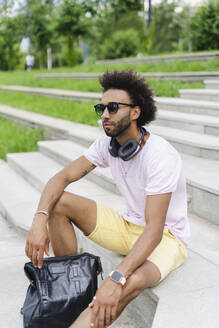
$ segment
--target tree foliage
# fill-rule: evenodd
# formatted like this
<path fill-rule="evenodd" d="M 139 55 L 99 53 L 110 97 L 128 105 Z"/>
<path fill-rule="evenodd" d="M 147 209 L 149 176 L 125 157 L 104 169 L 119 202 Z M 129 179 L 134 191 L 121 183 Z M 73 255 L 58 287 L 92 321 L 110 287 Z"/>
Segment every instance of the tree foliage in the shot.
<path fill-rule="evenodd" d="M 83 60 L 81 44 L 85 54 L 90 53 L 94 59 L 115 58 L 133 56 L 139 53 L 157 54 L 179 50 L 189 50 L 193 44 L 193 50 L 219 49 L 219 0 L 210 0 L 193 12 L 190 6 L 186 6 L 179 12 L 179 2 L 164 0 L 156 5 L 152 3 L 152 24 L 147 30 L 143 9 L 143 0 L 24 0 L 20 1 L 21 7 L 15 14 L 14 7 L 15 0 L 0 0 L 0 69 L 12 69 L 17 68 L 21 57 L 19 45 L 23 37 L 30 36 L 32 47 L 31 51 L 35 58 L 36 67 L 46 67 L 47 48 L 51 48 L 54 65 L 67 65 L 72 66 L 79 63 Z"/>
<path fill-rule="evenodd" d="M 20 58 L 19 43 L 20 39 L 19 38 L 19 18 L 17 17 L 10 17 L 7 13 L 10 8 L 9 4 L 8 3 L 6 7 L 6 2 L 5 0 L 4 5 L 2 8 L 2 13 L 0 21 L 0 69 L 11 70 L 13 70 L 19 63 Z M 3 2 L 0 3 L 3 5 Z M 12 5 L 11 1 L 10 4 Z"/>
<path fill-rule="evenodd" d="M 193 18 L 191 26 L 192 32 L 193 50 L 206 50 L 219 49 L 219 1 L 212 1 L 212 0 L 199 7 Z"/>
<path fill-rule="evenodd" d="M 60 36 L 64 36 L 67 42 L 67 50 L 68 48 L 67 57 L 67 61 L 70 66 L 77 64 L 77 49 L 75 49 L 75 45 L 79 38 L 84 36 L 88 33 L 89 25 L 88 21 L 86 18 L 86 14 L 88 9 L 84 3 L 79 4 L 76 0 L 64 0 L 61 6 L 57 20 L 57 26 L 56 28 Z"/>
<path fill-rule="evenodd" d="M 177 49 L 178 43 L 179 38 L 181 30 L 180 15 L 176 11 L 176 3 L 173 2 L 169 3 L 168 0 L 163 0 L 161 3 L 153 7 L 153 14 L 152 23 L 149 30 L 148 29 L 147 48 L 148 52 L 153 54 L 156 53 L 168 52 Z"/>

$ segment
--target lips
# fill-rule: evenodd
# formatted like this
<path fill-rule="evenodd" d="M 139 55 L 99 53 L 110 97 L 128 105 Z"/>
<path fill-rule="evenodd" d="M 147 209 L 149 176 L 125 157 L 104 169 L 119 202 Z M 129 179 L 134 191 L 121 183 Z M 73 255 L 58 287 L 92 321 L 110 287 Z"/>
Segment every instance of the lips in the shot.
<path fill-rule="evenodd" d="M 113 125 L 109 122 L 103 122 L 103 126 L 105 127 L 109 127 Z"/>

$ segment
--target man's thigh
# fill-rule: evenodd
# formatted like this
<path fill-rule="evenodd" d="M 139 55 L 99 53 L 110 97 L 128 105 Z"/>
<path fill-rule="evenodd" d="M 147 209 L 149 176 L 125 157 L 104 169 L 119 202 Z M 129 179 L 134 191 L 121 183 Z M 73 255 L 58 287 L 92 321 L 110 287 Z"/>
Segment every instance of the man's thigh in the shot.
<path fill-rule="evenodd" d="M 129 229 L 129 223 L 118 213 L 114 210 L 101 204 L 97 203 L 97 223 L 95 228 L 90 235 L 86 236 L 91 240 L 103 247 L 114 252 L 119 253 L 126 256 L 129 252 L 131 247 L 131 235 Z"/>
<path fill-rule="evenodd" d="M 57 203 L 54 209 L 54 212 L 61 216 L 68 217 L 86 236 L 92 233 L 96 226 L 97 218 L 97 207 L 95 201 L 75 194 L 68 192 L 64 192 Z"/>

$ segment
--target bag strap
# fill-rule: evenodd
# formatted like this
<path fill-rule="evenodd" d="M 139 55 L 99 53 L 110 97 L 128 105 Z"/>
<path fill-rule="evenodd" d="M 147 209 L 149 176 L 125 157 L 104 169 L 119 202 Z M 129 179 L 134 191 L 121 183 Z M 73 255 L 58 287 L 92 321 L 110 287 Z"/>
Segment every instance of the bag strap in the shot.
<path fill-rule="evenodd" d="M 39 287 L 40 291 L 41 299 L 44 303 L 47 303 L 48 301 L 48 292 L 47 275 L 47 263 L 45 263 L 44 266 L 44 268 L 40 269 L 40 276 Z"/>

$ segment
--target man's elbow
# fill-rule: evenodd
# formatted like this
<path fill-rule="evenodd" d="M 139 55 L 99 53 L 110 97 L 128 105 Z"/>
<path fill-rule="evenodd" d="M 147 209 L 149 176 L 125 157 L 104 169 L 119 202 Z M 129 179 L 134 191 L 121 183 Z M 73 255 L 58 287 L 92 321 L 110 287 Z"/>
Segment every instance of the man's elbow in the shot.
<path fill-rule="evenodd" d="M 146 228 L 148 231 L 148 232 L 154 241 L 154 242 L 157 246 L 161 241 L 162 240 L 164 227 L 163 226 L 161 227 L 157 227 L 153 225 L 148 224 L 146 227 Z"/>

